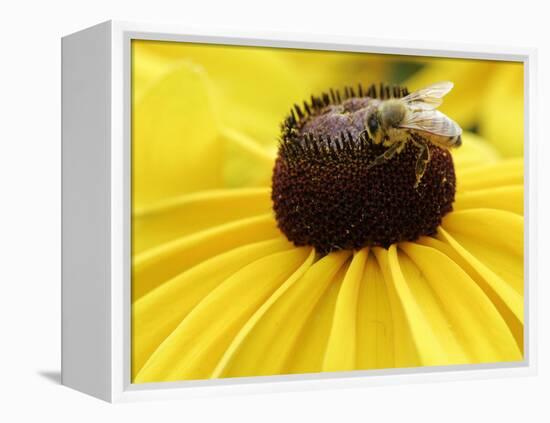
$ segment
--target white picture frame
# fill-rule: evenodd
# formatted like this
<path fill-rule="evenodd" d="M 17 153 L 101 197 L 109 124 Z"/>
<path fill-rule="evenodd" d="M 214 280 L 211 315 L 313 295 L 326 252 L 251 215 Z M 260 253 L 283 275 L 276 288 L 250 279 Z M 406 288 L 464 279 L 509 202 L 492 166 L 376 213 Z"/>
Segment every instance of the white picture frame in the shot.
<path fill-rule="evenodd" d="M 179 398 L 208 395 L 344 388 L 363 386 L 532 375 L 536 373 L 536 263 L 534 250 L 536 243 L 536 141 L 534 133 L 537 53 L 532 49 L 334 36 L 280 33 L 241 33 L 174 26 L 109 21 L 62 38 L 62 384 L 110 402 Z M 132 39 L 309 49 L 515 61 L 523 62 L 525 71 L 525 283 L 525 353 L 523 362 L 477 365 L 431 367 L 211 380 L 137 384 L 130 383 L 130 126 L 130 44 Z"/>

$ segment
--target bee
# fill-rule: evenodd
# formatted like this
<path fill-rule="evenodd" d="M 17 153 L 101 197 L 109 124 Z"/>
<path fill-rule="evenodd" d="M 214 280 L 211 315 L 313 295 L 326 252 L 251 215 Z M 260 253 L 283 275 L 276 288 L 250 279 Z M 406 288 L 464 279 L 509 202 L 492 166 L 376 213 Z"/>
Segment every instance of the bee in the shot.
<path fill-rule="evenodd" d="M 436 109 L 441 105 L 442 99 L 455 85 L 451 82 L 440 82 L 414 92 L 402 98 L 396 98 L 385 100 L 373 100 L 366 113 L 365 122 L 365 130 L 376 145 L 381 143 L 389 148 L 367 165 L 368 169 L 388 161 L 403 150 L 407 144 L 411 143 L 418 148 L 418 155 L 415 167 L 416 180 L 415 187 L 419 184 L 430 160 L 429 143 L 439 147 L 447 149 L 459 147 L 462 143 L 461 137 L 462 129 L 457 123 Z"/>

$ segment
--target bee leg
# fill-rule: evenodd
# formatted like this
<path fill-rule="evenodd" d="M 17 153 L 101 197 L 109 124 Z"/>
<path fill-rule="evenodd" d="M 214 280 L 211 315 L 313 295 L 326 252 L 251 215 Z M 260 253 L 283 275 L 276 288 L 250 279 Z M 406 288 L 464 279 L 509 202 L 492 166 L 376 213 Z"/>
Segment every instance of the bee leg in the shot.
<path fill-rule="evenodd" d="M 377 157 L 371 162 L 368 164 L 366 168 L 367 170 L 373 167 L 384 163 L 392 158 L 398 150 L 401 144 L 401 143 L 397 142 L 393 144 L 385 151 L 385 152 Z"/>
<path fill-rule="evenodd" d="M 430 154 L 428 146 L 426 143 L 413 141 L 416 146 L 418 147 L 419 151 L 415 168 L 416 177 L 415 188 L 417 188 L 425 171 L 430 160 Z"/>

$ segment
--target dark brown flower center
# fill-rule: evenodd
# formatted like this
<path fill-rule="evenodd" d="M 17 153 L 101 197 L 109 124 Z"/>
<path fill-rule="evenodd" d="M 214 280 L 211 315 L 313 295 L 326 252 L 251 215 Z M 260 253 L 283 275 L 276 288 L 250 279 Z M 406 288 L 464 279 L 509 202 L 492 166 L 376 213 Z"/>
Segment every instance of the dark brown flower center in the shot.
<path fill-rule="evenodd" d="M 321 254 L 342 249 L 357 249 L 367 246 L 381 246 L 386 248 L 395 242 L 415 240 L 422 235 L 433 235 L 445 214 L 452 210 L 455 193 L 455 173 L 451 154 L 445 150 L 430 144 L 431 159 L 419 185 L 415 188 L 418 149 L 410 142 L 403 151 L 384 163 L 366 170 L 367 165 L 387 149 L 368 138 L 365 131 L 366 108 L 371 98 L 401 97 L 407 94 L 406 88 L 380 86 L 364 92 L 360 87 L 356 96 L 354 89 L 347 88 L 343 94 L 333 91 L 312 99 L 302 107 L 296 107 L 282 125 L 282 137 L 273 173 L 272 186 L 273 207 L 280 230 L 296 245 L 311 245 Z"/>

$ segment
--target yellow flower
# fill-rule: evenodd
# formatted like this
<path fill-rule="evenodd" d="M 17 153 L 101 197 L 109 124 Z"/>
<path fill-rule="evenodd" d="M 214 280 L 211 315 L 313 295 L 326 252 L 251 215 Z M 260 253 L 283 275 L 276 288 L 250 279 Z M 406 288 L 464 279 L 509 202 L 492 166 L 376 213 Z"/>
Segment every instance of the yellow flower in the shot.
<path fill-rule="evenodd" d="M 463 146 L 453 153 L 457 182 L 457 192 L 452 212 L 448 213 L 434 236 L 424 236 L 413 242 L 399 242 L 386 249 L 379 247 L 333 252 L 322 257 L 311 247 L 296 247 L 279 231 L 272 209 L 270 182 L 281 123 L 290 105 L 328 87 L 344 85 L 358 78 L 366 82 L 382 80 L 402 59 L 395 57 L 140 41 L 133 43 L 133 259 L 132 290 L 132 378 L 135 383 L 279 374 L 519 361 L 523 357 L 523 167 L 521 157 L 504 159 L 479 135 L 464 133 Z M 477 116 L 456 106 L 457 121 L 464 125 Z M 454 78 L 458 89 L 460 73 L 448 74 L 442 71 L 428 82 Z M 490 63 L 485 73 L 504 73 L 509 64 Z M 437 67 L 437 59 L 426 59 L 422 73 Z M 485 107 L 486 119 L 499 120 Z M 520 112 L 507 119 L 520 119 Z M 453 108 L 446 111 L 454 119 Z M 467 77 L 460 84 L 469 85 Z"/>

